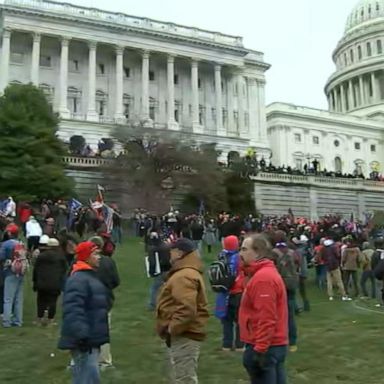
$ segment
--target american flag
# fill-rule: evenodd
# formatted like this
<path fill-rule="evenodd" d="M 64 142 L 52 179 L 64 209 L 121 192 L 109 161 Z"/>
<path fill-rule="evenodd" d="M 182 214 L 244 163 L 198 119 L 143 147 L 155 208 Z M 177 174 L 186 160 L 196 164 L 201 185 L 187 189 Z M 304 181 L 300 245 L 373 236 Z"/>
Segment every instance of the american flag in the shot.
<path fill-rule="evenodd" d="M 110 207 L 108 205 L 104 204 L 102 208 L 104 220 L 105 223 L 107 228 L 107 232 L 110 233 L 112 232 L 113 226 L 113 218 L 114 210 Z"/>

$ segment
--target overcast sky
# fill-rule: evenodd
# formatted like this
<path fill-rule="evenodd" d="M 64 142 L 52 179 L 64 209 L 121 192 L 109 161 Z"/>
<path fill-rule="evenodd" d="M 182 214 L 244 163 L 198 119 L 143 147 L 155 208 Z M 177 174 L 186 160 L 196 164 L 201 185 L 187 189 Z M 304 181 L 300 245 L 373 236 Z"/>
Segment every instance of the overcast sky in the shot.
<path fill-rule="evenodd" d="M 347 16 L 358 0 L 205 0 L 75 0 L 68 1 L 76 4 L 151 18 L 242 36 L 246 47 L 265 52 L 265 60 L 273 66 L 267 73 L 267 102 L 282 101 L 319 108 L 327 108 L 326 99 L 323 92 L 323 88 L 327 79 L 335 69 L 331 58 L 332 52 L 343 33 Z"/>

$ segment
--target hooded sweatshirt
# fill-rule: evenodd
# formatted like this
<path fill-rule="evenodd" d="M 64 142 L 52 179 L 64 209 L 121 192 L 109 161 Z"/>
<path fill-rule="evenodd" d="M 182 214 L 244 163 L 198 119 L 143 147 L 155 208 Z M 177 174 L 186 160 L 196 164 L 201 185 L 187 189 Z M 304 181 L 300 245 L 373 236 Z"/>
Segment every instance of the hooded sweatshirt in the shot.
<path fill-rule="evenodd" d="M 332 239 L 328 239 L 324 241 L 324 246 L 320 251 L 320 256 L 324 263 L 327 267 L 327 270 L 330 272 L 339 268 L 340 266 L 340 253 L 337 246 Z"/>

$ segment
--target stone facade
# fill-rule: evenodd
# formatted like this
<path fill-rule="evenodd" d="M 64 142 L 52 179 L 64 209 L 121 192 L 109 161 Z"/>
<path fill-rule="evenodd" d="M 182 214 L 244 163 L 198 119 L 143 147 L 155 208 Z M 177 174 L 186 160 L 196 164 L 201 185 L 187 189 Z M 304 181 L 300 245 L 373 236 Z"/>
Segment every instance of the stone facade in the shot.
<path fill-rule="evenodd" d="M 72 134 L 84 133 L 88 142 L 94 146 L 101 137 L 107 137 L 116 126 L 129 123 L 136 124 L 141 123 L 154 129 L 182 131 L 190 134 L 196 142 L 216 142 L 224 157 L 230 151 L 245 152 L 250 146 L 255 148 L 260 156 L 269 156 L 265 110 L 265 72 L 270 66 L 264 62 L 262 53 L 246 49 L 243 45 L 242 38 L 153 20 L 50 1 L 32 0 L 0 0 L 1 29 L 0 74 L 0 92 L 10 83 L 32 83 L 42 88 L 62 119 L 60 136 L 67 141 Z"/>

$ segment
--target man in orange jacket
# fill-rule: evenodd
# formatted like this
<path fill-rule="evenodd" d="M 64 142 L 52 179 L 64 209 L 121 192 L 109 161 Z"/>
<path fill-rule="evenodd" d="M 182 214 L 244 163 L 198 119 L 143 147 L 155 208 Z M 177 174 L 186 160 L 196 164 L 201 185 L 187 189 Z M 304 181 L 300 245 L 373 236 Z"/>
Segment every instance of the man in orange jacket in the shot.
<path fill-rule="evenodd" d="M 288 338 L 288 309 L 286 289 L 283 281 L 272 260 L 271 246 L 265 237 L 261 235 L 255 235 L 245 239 L 242 245 L 240 254 L 243 261 L 245 270 L 249 280 L 243 294 L 239 312 L 239 320 L 241 340 L 247 345 L 243 357 L 243 363 L 251 379 L 251 384 L 286 384 L 286 378 L 284 364 L 287 352 Z"/>

